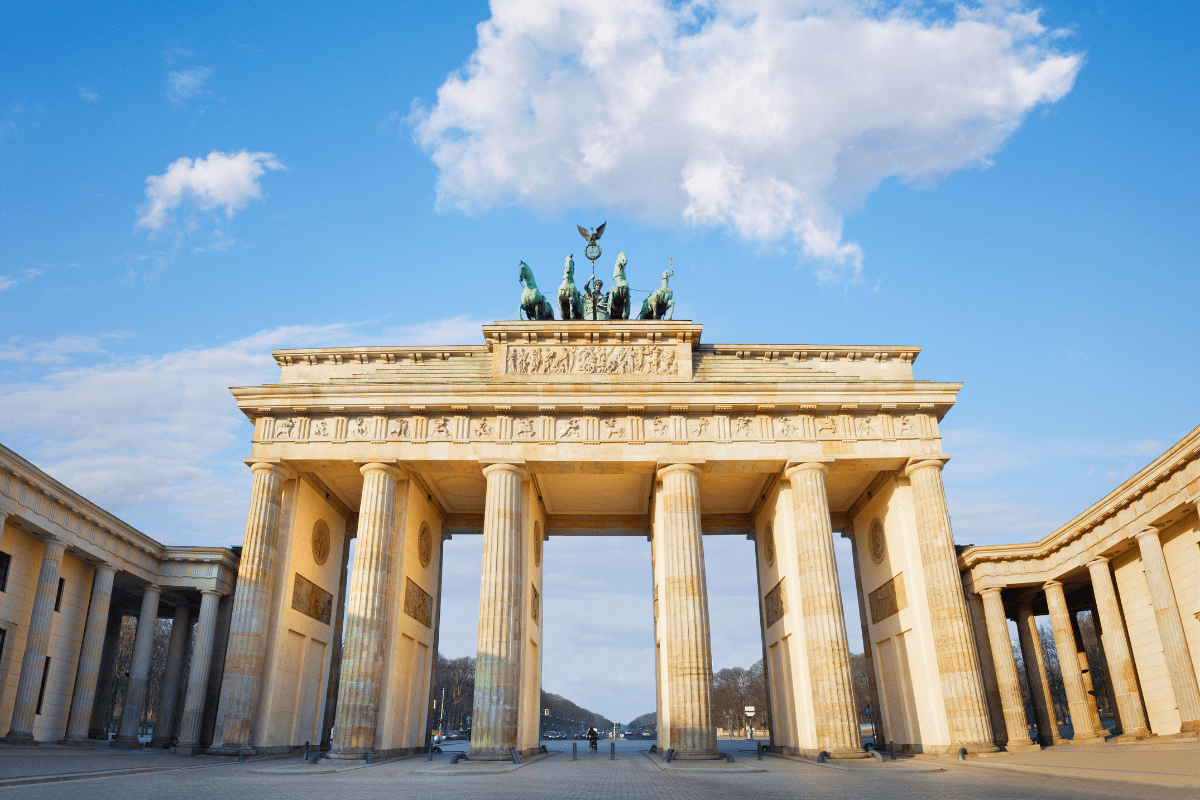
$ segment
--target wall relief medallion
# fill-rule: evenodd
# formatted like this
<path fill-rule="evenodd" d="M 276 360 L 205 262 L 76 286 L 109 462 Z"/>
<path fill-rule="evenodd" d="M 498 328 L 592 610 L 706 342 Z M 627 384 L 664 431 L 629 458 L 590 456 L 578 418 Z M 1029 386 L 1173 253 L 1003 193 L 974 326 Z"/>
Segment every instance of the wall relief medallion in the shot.
<path fill-rule="evenodd" d="M 763 540 L 763 548 L 765 561 L 768 567 L 773 566 L 775 559 L 775 545 L 772 525 L 768 525 L 764 531 Z"/>
<path fill-rule="evenodd" d="M 540 595 L 536 587 L 537 586 L 531 586 L 532 590 L 531 599 L 531 618 L 535 623 L 539 621 L 540 613 Z"/>
<path fill-rule="evenodd" d="M 886 539 L 883 527 L 881 521 L 877 519 L 872 522 L 869 534 L 868 541 L 869 548 L 873 561 L 877 564 L 882 562 L 886 553 Z"/>
<path fill-rule="evenodd" d="M 431 560 L 432 550 L 432 535 L 428 525 L 423 523 L 418 538 L 418 555 L 422 567 L 428 567 Z"/>
<path fill-rule="evenodd" d="M 323 565 L 327 560 L 330 550 L 330 534 L 328 524 L 322 519 L 315 523 L 312 533 L 312 553 L 314 561 L 317 565 Z"/>
<path fill-rule="evenodd" d="M 627 346 L 531 346 L 509 347 L 506 355 L 505 374 L 617 374 L 674 375 L 679 373 L 679 363 L 674 348 L 655 345 Z"/>

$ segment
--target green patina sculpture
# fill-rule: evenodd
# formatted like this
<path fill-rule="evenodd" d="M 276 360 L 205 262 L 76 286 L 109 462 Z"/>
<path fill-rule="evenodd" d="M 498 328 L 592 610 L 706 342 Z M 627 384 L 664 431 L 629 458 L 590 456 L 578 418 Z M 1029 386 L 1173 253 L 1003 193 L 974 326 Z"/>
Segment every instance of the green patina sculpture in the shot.
<path fill-rule="evenodd" d="M 572 255 L 565 257 L 564 266 L 564 277 L 558 291 L 558 297 L 561 319 L 566 320 L 580 320 L 585 318 L 581 296 L 573 281 L 575 267 Z"/>
<path fill-rule="evenodd" d="M 541 321 L 554 319 L 552 308 L 549 301 L 539 292 L 531 268 L 521 260 L 519 274 L 519 282 L 523 283 L 524 287 L 519 308 L 518 319 L 521 319 L 521 312 L 525 313 L 526 319 Z"/>
<path fill-rule="evenodd" d="M 612 319 L 628 319 L 630 311 L 630 297 L 629 288 L 625 275 L 625 268 L 627 264 L 626 255 L 619 251 L 614 268 L 613 279 L 613 286 L 609 293 L 609 297 L 607 305 L 609 314 Z"/>
<path fill-rule="evenodd" d="M 609 295 L 602 291 L 603 283 L 599 279 L 589 278 L 584 291 L 584 320 L 606 320 L 610 318 Z"/>
<path fill-rule="evenodd" d="M 668 284 L 669 279 L 673 274 L 673 270 L 663 271 L 661 286 L 647 297 L 642 306 L 638 319 L 642 320 L 651 319 L 657 320 L 664 319 L 673 319 L 673 294 Z"/>

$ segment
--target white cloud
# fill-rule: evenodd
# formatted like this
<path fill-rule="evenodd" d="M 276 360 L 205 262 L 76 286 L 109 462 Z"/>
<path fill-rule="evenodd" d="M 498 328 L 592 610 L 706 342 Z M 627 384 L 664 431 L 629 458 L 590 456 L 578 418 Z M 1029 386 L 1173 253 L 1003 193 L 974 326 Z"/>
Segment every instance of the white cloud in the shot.
<path fill-rule="evenodd" d="M 67 335 L 48 342 L 11 342 L 0 346 L 0 359 L 48 366 L 40 376 L 0 385 L 0 440 L 72 488 L 163 542 L 186 544 L 238 544 L 242 538 L 250 481 L 241 459 L 249 450 L 250 426 L 237 407 L 228 387 L 276 382 L 280 373 L 269 352 L 272 348 L 335 345 L 380 341 L 398 331 L 381 331 L 376 323 L 346 323 L 321 326 L 289 326 L 261 331 L 229 344 L 119 359 L 106 355 L 102 341 L 125 335 L 118 333 L 99 337 Z M 467 324 L 467 320 L 441 320 L 399 329 L 408 344 Z M 88 367 L 70 363 L 70 353 L 104 357 Z M 482 341 L 477 322 L 473 340 Z"/>
<path fill-rule="evenodd" d="M 263 189 L 259 180 L 266 171 L 285 169 L 272 153 L 241 151 L 229 155 L 215 150 L 206 158 L 181 158 L 172 163 L 163 175 L 151 175 L 146 180 L 147 203 L 140 208 L 137 226 L 160 231 L 169 220 L 171 212 L 187 199 L 198 209 L 206 211 L 223 208 L 228 219 L 244 208 L 252 201 L 263 198 Z"/>
<path fill-rule="evenodd" d="M 175 105 L 182 106 L 189 100 L 204 92 L 207 80 L 214 73 L 211 67 L 199 67 L 190 69 L 175 71 L 168 71 L 167 76 L 167 97 Z"/>
<path fill-rule="evenodd" d="M 0 291 L 4 291 L 15 287 L 22 283 L 30 281 L 45 274 L 43 270 L 35 268 L 28 268 L 19 273 L 4 275 L 0 275 Z"/>
<path fill-rule="evenodd" d="M 653 223 L 728 226 L 750 240 L 797 242 L 824 281 L 858 276 L 862 255 L 856 244 L 842 240 L 842 213 L 857 207 L 887 176 L 922 185 L 962 168 L 985 166 L 1034 106 L 1061 99 L 1071 88 L 1082 58 L 1053 49 L 1058 35 L 1038 23 L 1038 14 L 1007 3 L 955 8 L 948 16 L 910 2 L 882 12 L 878 3 L 845 1 L 760 3 L 726 0 L 674 4 L 659 0 L 492 0 L 492 18 L 478 26 L 478 45 L 462 72 L 449 76 L 432 107 L 414 103 L 415 136 L 439 168 L 438 203 L 470 212 L 510 203 L 549 213 L 580 203 L 612 206 Z"/>
<path fill-rule="evenodd" d="M 77 94 L 80 98 L 90 102 L 101 99 L 100 95 L 92 91 L 85 84 L 79 84 L 77 88 Z"/>

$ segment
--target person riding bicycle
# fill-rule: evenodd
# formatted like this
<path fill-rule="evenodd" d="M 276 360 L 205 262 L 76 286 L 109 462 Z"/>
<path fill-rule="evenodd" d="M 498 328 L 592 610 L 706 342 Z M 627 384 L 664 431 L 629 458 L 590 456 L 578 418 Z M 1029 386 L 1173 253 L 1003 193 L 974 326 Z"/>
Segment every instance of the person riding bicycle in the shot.
<path fill-rule="evenodd" d="M 598 733 L 594 727 L 590 727 L 587 733 L 587 738 L 589 741 L 591 750 L 598 751 L 597 743 Z"/>

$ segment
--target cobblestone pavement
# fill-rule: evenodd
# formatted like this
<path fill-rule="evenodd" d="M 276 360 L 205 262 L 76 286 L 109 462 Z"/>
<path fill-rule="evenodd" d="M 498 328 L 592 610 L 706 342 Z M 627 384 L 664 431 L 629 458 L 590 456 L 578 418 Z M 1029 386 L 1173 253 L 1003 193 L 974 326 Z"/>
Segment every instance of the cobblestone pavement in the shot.
<path fill-rule="evenodd" d="M 267 763 L 257 759 L 247 762 L 132 775 L 0 788 L 0 798 L 159 800 L 207 798 L 268 800 L 404 798 L 460 800 L 465 797 L 566 800 L 644 798 L 658 800 L 752 798 L 756 800 L 843 800 L 859 797 L 892 800 L 915 798 L 934 800 L 1083 800 L 1087 798 L 1135 798 L 1177 800 L 1200 798 L 1200 790 L 1173 788 L 1028 774 L 940 760 L 933 762 L 947 771 L 936 773 L 918 773 L 887 769 L 850 772 L 773 757 L 757 763 L 749 753 L 738 759 L 740 764 L 767 769 L 761 773 L 683 775 L 663 772 L 646 755 L 623 748 L 616 761 L 610 761 L 603 742 L 599 756 L 587 754 L 571 762 L 569 741 L 563 752 L 504 775 L 416 776 L 408 771 L 428 764 L 422 760 L 395 760 L 336 774 L 277 775 L 251 772 Z"/>
<path fill-rule="evenodd" d="M 200 755 L 195 757 L 177 756 L 166 750 L 150 749 L 127 751 L 104 747 L 95 749 L 45 745 L 38 747 L 0 747 L 0 780 L 46 775 L 152 768 L 201 766 L 206 763 L 221 764 L 230 761 L 226 757 Z"/>

